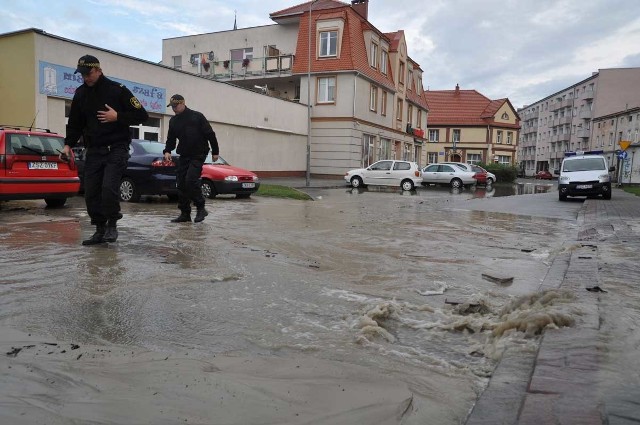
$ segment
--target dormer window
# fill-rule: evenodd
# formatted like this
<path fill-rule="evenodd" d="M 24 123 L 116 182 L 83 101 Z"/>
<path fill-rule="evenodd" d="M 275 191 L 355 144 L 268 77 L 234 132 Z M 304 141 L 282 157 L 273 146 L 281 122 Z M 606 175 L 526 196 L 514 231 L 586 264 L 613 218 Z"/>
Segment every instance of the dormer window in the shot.
<path fill-rule="evenodd" d="M 337 37 L 338 33 L 336 29 L 331 31 L 324 31 L 320 32 L 320 52 L 319 56 L 322 57 L 337 56 Z"/>
<path fill-rule="evenodd" d="M 377 68 L 378 66 L 378 45 L 374 43 L 371 44 L 370 55 L 370 64 L 373 68 Z"/>

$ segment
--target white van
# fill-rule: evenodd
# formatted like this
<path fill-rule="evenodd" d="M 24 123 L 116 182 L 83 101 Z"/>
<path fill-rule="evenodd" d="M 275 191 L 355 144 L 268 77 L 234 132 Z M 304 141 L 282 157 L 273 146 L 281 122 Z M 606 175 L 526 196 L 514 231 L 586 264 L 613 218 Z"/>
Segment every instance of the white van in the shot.
<path fill-rule="evenodd" d="M 567 196 L 583 196 L 594 197 L 600 195 L 605 199 L 611 199 L 611 180 L 609 172 L 615 171 L 615 167 L 608 167 L 606 158 L 602 155 L 586 154 L 578 152 L 575 155 L 564 158 L 560 170 L 556 170 L 556 174 L 559 174 L 558 182 L 559 200 L 562 201 L 566 200 Z"/>

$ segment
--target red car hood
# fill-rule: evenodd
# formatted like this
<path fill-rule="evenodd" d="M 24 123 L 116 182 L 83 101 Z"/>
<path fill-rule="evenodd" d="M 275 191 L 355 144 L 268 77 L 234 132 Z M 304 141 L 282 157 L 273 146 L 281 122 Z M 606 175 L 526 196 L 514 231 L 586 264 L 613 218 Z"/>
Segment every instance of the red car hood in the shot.
<path fill-rule="evenodd" d="M 204 164 L 203 169 L 203 174 L 206 175 L 218 176 L 223 178 L 227 176 L 233 175 L 240 176 L 256 176 L 256 174 L 248 170 L 230 165 L 214 164 Z"/>

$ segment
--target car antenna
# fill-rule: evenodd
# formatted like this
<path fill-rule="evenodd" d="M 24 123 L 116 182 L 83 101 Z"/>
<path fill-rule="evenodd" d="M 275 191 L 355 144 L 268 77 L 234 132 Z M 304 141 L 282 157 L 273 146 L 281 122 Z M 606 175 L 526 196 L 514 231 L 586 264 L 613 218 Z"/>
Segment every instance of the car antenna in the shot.
<path fill-rule="evenodd" d="M 37 117 L 39 110 L 37 110 L 35 115 L 30 127 L 29 126 L 29 131 L 32 131 L 32 129 L 35 123 L 35 121 Z"/>

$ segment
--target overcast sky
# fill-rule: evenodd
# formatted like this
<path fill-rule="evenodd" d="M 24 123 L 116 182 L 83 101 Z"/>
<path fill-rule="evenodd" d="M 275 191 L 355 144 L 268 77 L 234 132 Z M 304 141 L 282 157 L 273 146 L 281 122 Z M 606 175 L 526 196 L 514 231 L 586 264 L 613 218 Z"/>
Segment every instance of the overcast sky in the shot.
<path fill-rule="evenodd" d="M 369 21 L 382 32 L 405 31 L 410 57 L 419 63 L 424 72 L 423 86 L 432 90 L 453 89 L 457 83 L 463 89 L 474 89 L 492 99 L 507 97 L 516 108 L 532 103 L 586 78 L 599 69 L 621 67 L 640 67 L 640 0 L 369 0 Z M 236 10 L 238 28 L 275 24 L 269 18 L 269 13 L 303 3 L 295 0 L 43 0 L 0 0 L 0 33 L 35 27 L 52 34 L 155 62 L 161 61 L 162 39 L 232 29 Z"/>

